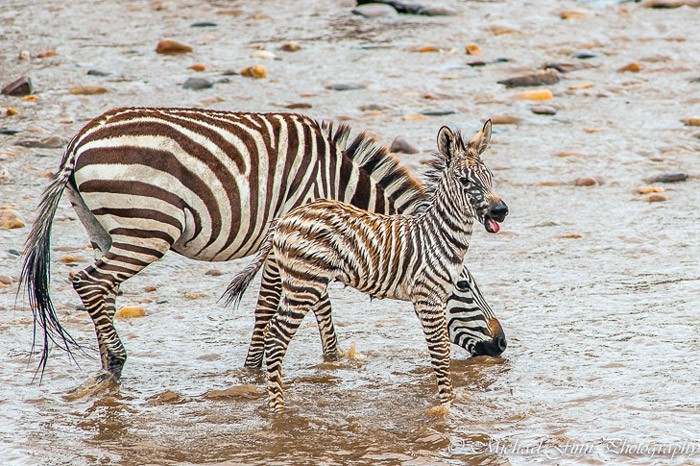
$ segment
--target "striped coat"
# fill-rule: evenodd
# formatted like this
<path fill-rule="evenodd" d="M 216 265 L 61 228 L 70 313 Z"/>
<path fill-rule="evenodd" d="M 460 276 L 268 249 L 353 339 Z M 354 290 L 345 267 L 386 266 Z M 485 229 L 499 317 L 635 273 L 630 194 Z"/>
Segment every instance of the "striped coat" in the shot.
<path fill-rule="evenodd" d="M 438 136 L 439 153 L 434 164 L 432 191 L 423 211 L 417 214 L 385 215 L 369 212 L 339 201 L 321 199 L 297 208 L 274 222 L 262 247 L 251 264 L 235 277 L 227 291 L 231 299 L 236 303 L 263 263 L 274 261 L 280 272 L 278 284 L 282 294 L 282 311 L 273 318 L 267 337 L 266 352 L 270 409 L 276 411 L 282 407 L 281 363 L 288 345 L 307 312 L 316 310 L 331 281 L 338 281 L 377 298 L 389 298 L 412 302 L 423 328 L 437 378 L 440 401 L 444 404 L 451 402 L 452 391 L 449 375 L 449 341 L 445 310 L 447 299 L 457 280 L 468 247 L 474 220 L 478 220 L 489 232 L 496 233 L 508 212 L 507 205 L 492 191 L 492 175 L 480 158 L 490 139 L 491 125 L 490 119 L 468 144 L 444 126 Z"/>

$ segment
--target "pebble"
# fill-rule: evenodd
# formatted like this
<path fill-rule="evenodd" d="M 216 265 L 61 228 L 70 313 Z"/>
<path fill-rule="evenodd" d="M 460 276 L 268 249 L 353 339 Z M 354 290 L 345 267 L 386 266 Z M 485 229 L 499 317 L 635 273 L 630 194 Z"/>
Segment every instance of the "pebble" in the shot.
<path fill-rule="evenodd" d="M 257 50 L 252 53 L 251 52 L 250 58 L 261 59 L 273 59 L 276 57 L 274 53 L 267 50 Z"/>
<path fill-rule="evenodd" d="M 205 21 L 201 21 L 203 22 L 197 22 L 190 24 L 190 27 L 195 28 L 202 28 L 217 27 L 218 25 L 217 23 L 213 22 Z"/>
<path fill-rule="evenodd" d="M 583 83 L 581 84 L 580 84 L 569 86 L 569 90 L 579 90 L 588 89 L 593 87 L 593 84 L 591 83 Z"/>
<path fill-rule="evenodd" d="M 9 170 L 5 167 L 0 166 L 0 183 L 8 183 L 12 181 L 13 177 Z"/>
<path fill-rule="evenodd" d="M 267 72 L 265 68 L 261 65 L 255 65 L 248 67 L 244 68 L 240 73 L 242 76 L 249 77 L 256 79 L 262 79 L 267 77 Z"/>
<path fill-rule="evenodd" d="M 557 112 L 555 108 L 550 106 L 542 105 L 537 105 L 539 106 L 534 106 L 529 109 L 535 114 L 546 115 L 555 115 Z"/>
<path fill-rule="evenodd" d="M 554 97 L 551 91 L 547 89 L 541 89 L 543 90 L 528 91 L 517 94 L 513 96 L 514 99 L 521 100 L 530 100 L 539 101 L 550 100 Z"/>
<path fill-rule="evenodd" d="M 565 10 L 567 11 L 562 11 L 559 15 L 561 19 L 569 20 L 567 19 L 581 19 L 590 16 L 590 13 L 586 11 L 580 10 Z"/>
<path fill-rule="evenodd" d="M 30 52 L 27 50 L 21 50 L 18 55 L 18 59 L 21 60 L 26 60 L 30 59 Z"/>
<path fill-rule="evenodd" d="M 145 288 L 144 286 L 144 291 L 147 292 L 153 292 L 157 291 L 157 287 L 155 286 L 146 286 Z"/>
<path fill-rule="evenodd" d="M 514 77 L 498 81 L 497 82 L 504 85 L 508 88 L 547 85 L 558 83 L 560 79 L 556 71 L 544 71 L 546 72 L 541 72 L 530 74 Z"/>
<path fill-rule="evenodd" d="M 8 253 L 14 256 L 18 256 L 17 257 L 21 256 L 21 252 L 19 250 L 12 248 L 11 248 L 7 250 Z"/>
<path fill-rule="evenodd" d="M 13 282 L 14 281 L 12 277 L 5 275 L 0 275 L 0 284 L 5 285 L 11 285 Z"/>
<path fill-rule="evenodd" d="M 28 148 L 62 148 L 64 145 L 64 141 L 58 136 L 51 136 L 38 140 L 24 140 L 17 143 L 16 145 Z"/>
<path fill-rule="evenodd" d="M 192 77 L 186 80 L 183 85 L 183 89 L 195 90 L 199 90 L 211 88 L 213 87 L 214 83 L 210 80 L 206 78 Z"/>
<path fill-rule="evenodd" d="M 103 77 L 108 76 L 111 74 L 109 73 L 94 69 L 90 69 L 92 70 L 88 70 L 87 75 L 92 76 Z"/>
<path fill-rule="evenodd" d="M 641 66 L 638 62 L 632 62 L 622 67 L 617 70 L 619 72 L 637 72 L 641 71 L 642 67 Z"/>
<path fill-rule="evenodd" d="M 198 292 L 185 292 L 183 296 L 187 299 L 194 300 L 206 297 L 206 294 Z"/>
<path fill-rule="evenodd" d="M 398 15 L 396 9 L 389 5 L 377 3 L 361 5 L 353 9 L 352 8 L 352 13 L 366 18 L 393 17 Z"/>
<path fill-rule="evenodd" d="M 356 90 L 365 89 L 366 87 L 365 85 L 357 84 L 337 83 L 339 84 L 331 84 L 324 87 L 329 90 L 341 91 Z"/>
<path fill-rule="evenodd" d="M 414 121 L 418 121 L 427 120 L 426 116 L 419 114 L 407 114 L 402 117 L 402 120 L 406 122 Z"/>
<path fill-rule="evenodd" d="M 663 9 L 671 9 L 678 8 L 684 6 L 694 7 L 696 8 L 700 7 L 700 0 L 652 0 L 643 4 L 643 6 L 648 8 Z"/>
<path fill-rule="evenodd" d="M 197 63 L 196 63 L 189 66 L 188 69 L 190 69 L 197 72 L 201 72 L 205 70 L 206 68 L 203 64 Z"/>
<path fill-rule="evenodd" d="M 403 137 L 400 136 L 395 138 L 392 142 L 390 146 L 390 152 L 397 153 L 415 154 L 421 152 L 418 148 L 409 142 Z"/>
<path fill-rule="evenodd" d="M 0 93 L 4 95 L 17 96 L 21 96 L 28 95 L 33 93 L 33 85 L 31 79 L 28 77 L 21 77 L 6 85 L 0 92 Z"/>
<path fill-rule="evenodd" d="M 76 257 L 72 256 L 64 256 L 57 261 L 61 263 L 68 264 L 73 263 L 78 261 L 78 259 Z"/>
<path fill-rule="evenodd" d="M 74 86 L 69 88 L 69 92 L 74 95 L 89 95 L 102 94 L 108 92 L 107 89 L 101 86 L 85 85 L 80 85 L 78 86 Z"/>
<path fill-rule="evenodd" d="M 488 27 L 488 30 L 493 34 L 498 36 L 499 35 L 517 33 L 518 31 L 512 28 L 505 26 L 497 25 L 493 25 Z"/>
<path fill-rule="evenodd" d="M 643 200 L 646 202 L 652 203 L 653 202 L 662 202 L 667 201 L 667 197 L 665 195 L 658 193 L 653 193 L 646 196 Z"/>
<path fill-rule="evenodd" d="M 0 228 L 9 229 L 22 228 L 26 226 L 26 223 L 20 214 L 15 210 L 10 208 L 4 207 L 0 207 Z"/>
<path fill-rule="evenodd" d="M 518 124 L 522 121 L 521 118 L 509 115 L 497 115 L 490 118 L 493 125 L 501 125 Z"/>
<path fill-rule="evenodd" d="M 114 318 L 134 318 L 145 317 L 146 313 L 144 307 L 140 306 L 125 306 L 120 309 L 115 313 Z"/>
<path fill-rule="evenodd" d="M 567 73 L 584 68 L 584 64 L 577 62 L 568 62 L 562 61 L 564 62 L 552 61 L 554 62 L 549 62 L 545 64 L 544 68 L 545 70 L 552 69 L 556 70 L 561 73 Z"/>
<path fill-rule="evenodd" d="M 0 134 L 7 135 L 13 135 L 18 133 L 22 131 L 22 130 L 16 128 L 4 127 L 0 127 Z"/>
<path fill-rule="evenodd" d="M 19 111 L 14 108 L 10 107 L 8 107 L 5 112 L 7 116 L 14 116 L 19 114 Z"/>
<path fill-rule="evenodd" d="M 599 53 L 587 50 L 583 50 L 583 51 L 576 52 L 574 55 L 575 58 L 580 59 L 585 59 L 596 58 L 600 56 L 600 54 Z"/>
<path fill-rule="evenodd" d="M 223 275 L 223 271 L 222 273 L 221 270 L 212 268 L 212 269 L 207 270 L 204 275 L 216 277 Z"/>
<path fill-rule="evenodd" d="M 298 102 L 296 103 L 292 103 L 285 105 L 285 108 L 290 109 L 307 109 L 312 108 L 312 104 L 305 102 Z"/>
<path fill-rule="evenodd" d="M 689 176 L 687 173 L 681 172 L 677 172 L 673 173 L 667 173 L 656 176 L 644 181 L 651 183 L 672 183 L 686 181 Z"/>
<path fill-rule="evenodd" d="M 283 44 L 278 48 L 281 50 L 287 52 L 295 52 L 301 49 L 301 47 L 297 42 L 293 41 L 290 41 Z"/>
<path fill-rule="evenodd" d="M 55 50 L 48 50 L 40 52 L 35 56 L 38 58 L 49 58 L 55 56 L 56 54 Z"/>
<path fill-rule="evenodd" d="M 637 187 L 636 192 L 639 194 L 646 194 L 663 192 L 665 188 L 654 186 L 646 186 L 638 188 Z"/>
<path fill-rule="evenodd" d="M 595 178 L 587 177 L 583 177 L 575 180 L 574 185 L 579 187 L 592 186 L 600 184 Z"/>
<path fill-rule="evenodd" d="M 682 120 L 683 124 L 687 126 L 700 126 L 700 116 L 694 116 L 692 117 L 686 118 Z"/>
<path fill-rule="evenodd" d="M 192 47 L 181 43 L 171 39 L 165 39 L 158 42 L 155 51 L 160 54 L 178 54 L 191 52 L 193 51 Z"/>
<path fill-rule="evenodd" d="M 474 43 L 470 43 L 465 46 L 465 50 L 467 55 L 480 55 L 481 53 L 480 47 L 476 44 Z"/>
<path fill-rule="evenodd" d="M 455 110 L 451 109 L 425 109 L 420 112 L 421 115 L 430 116 L 442 116 L 449 115 L 457 113 Z"/>

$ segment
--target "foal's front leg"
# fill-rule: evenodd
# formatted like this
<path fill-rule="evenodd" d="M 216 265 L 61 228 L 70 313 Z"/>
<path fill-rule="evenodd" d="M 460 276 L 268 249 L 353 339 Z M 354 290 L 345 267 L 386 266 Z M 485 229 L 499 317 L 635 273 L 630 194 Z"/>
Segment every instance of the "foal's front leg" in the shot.
<path fill-rule="evenodd" d="M 445 408 L 449 408 L 454 396 L 450 376 L 450 343 L 446 320 L 444 303 L 435 302 L 428 300 L 422 295 L 418 300 L 414 300 L 414 307 L 423 329 L 431 360 L 437 379 L 439 401 Z"/>

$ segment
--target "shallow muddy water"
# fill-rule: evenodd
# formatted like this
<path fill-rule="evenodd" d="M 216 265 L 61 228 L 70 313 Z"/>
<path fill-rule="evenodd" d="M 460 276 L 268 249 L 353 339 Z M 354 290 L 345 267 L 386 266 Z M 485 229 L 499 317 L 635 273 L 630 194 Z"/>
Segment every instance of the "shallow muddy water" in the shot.
<path fill-rule="evenodd" d="M 59 165 L 61 148 L 27 148 L 18 143 L 54 136 L 69 140 L 87 120 L 114 106 L 200 106 L 231 110 L 280 111 L 293 102 L 311 104 L 303 111 L 319 119 L 343 119 L 357 131 L 368 130 L 384 145 L 403 135 L 423 152 L 400 157 L 419 174 L 440 126 L 447 123 L 471 135 L 487 117 L 515 117 L 516 124 L 497 124 L 485 160 L 493 168 L 497 190 L 512 209 L 498 236 L 477 230 L 467 260 L 507 334 L 508 348 L 502 358 L 472 357 L 453 346 L 452 377 L 458 396 L 449 414 L 438 418 L 425 412 L 436 403 L 435 383 L 422 333 L 409 303 L 375 300 L 338 286 L 330 289 L 341 346 L 354 345 L 362 357 L 323 364 L 315 322 L 307 320 L 285 356 L 286 413 L 272 417 L 265 408 L 264 376 L 242 368 L 252 323 L 255 292 L 249 292 L 236 312 L 216 302 L 230 278 L 247 260 L 214 264 L 190 261 L 171 254 L 124 285 L 118 305 L 143 304 L 148 316 L 116 323 L 129 355 L 119 388 L 73 401 L 64 395 L 99 367 L 92 325 L 69 284 L 68 273 L 90 263 L 86 235 L 66 200 L 59 208 L 53 234 L 53 297 L 63 324 L 89 350 L 76 356 L 79 367 L 54 351 L 42 383 L 32 383 L 37 357 L 29 360 L 32 335 L 31 314 L 24 299 L 14 302 L 21 250 L 29 227 L 0 231 L 0 274 L 16 280 L 0 287 L 0 458 L 1 464 L 527 464 L 683 463 L 700 461 L 700 297 L 700 212 L 700 127 L 686 126 L 680 120 L 700 115 L 700 9 L 653 10 L 633 2 L 595 1 L 446 1 L 437 4 L 459 13 L 449 17 L 404 16 L 364 18 L 351 14 L 353 2 L 140 1 L 130 2 L 9 2 L 0 4 L 0 85 L 27 74 L 35 83 L 36 102 L 0 95 L 0 126 L 22 130 L 0 139 L 0 206 L 12 206 L 30 223 L 48 171 Z M 546 103 L 512 99 L 525 89 L 507 89 L 497 81 L 537 70 L 552 61 L 586 64 L 548 87 L 555 97 Z M 259 80 L 233 75 L 209 89 L 194 91 L 181 88 L 189 76 L 222 80 L 224 72 L 258 64 L 265 66 L 269 77 Z M 193 46 L 192 53 L 166 57 L 153 52 L 158 40 L 168 37 Z M 689 173 L 687 181 L 669 184 L 647 182 L 648 177 L 675 172 Z M 103 85 L 104 95 L 71 95 L 67 89 L 77 85 Z M 651 202 L 637 188 L 658 186 L 665 201 Z M 266 61 L 249 57 L 260 46 L 279 58 Z M 533 115 L 532 105 L 553 106 L 557 115 Z M 362 85 L 362 89 L 338 92 L 325 87 L 334 84 Z M 290 39 L 302 46 L 295 54 L 277 50 Z M 445 116 L 417 116 L 424 110 L 454 110 Z M 478 44 L 482 55 L 465 55 L 468 43 Z M 633 61 L 641 66 L 638 72 L 617 71 Z M 214 21 L 216 27 L 192 28 L 197 21 Z M 594 186 L 575 186 L 580 178 L 594 178 Z M 573 58 L 581 50 L 595 53 L 587 60 Z M 93 68 L 110 74 L 103 77 L 86 75 Z M 187 68 L 196 62 L 206 66 L 202 73 Z M 439 52 L 412 51 L 433 45 Z M 566 10 L 583 13 L 561 19 Z M 32 58 L 16 59 L 23 49 Z M 55 56 L 35 58 L 50 49 Z M 6 117 L 7 106 L 20 112 Z"/>

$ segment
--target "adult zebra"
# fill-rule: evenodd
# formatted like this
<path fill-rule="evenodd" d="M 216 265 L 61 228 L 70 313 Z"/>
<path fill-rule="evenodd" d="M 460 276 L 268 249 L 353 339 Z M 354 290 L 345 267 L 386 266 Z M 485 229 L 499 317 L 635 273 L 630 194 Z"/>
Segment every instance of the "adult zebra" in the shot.
<path fill-rule="evenodd" d="M 95 247 L 95 263 L 74 275 L 73 284 L 94 323 L 103 367 L 96 380 L 119 379 L 127 355 L 114 327 L 115 299 L 120 284 L 163 256 L 170 249 L 190 258 L 208 261 L 223 261 L 246 256 L 257 250 L 268 229 L 268 222 L 293 208 L 320 197 L 338 199 L 368 210 L 384 213 L 409 212 L 419 205 L 425 189 L 384 150 L 376 148 L 361 134 L 346 148 L 349 130 L 345 125 L 334 131 L 303 115 L 240 113 L 198 109 L 124 108 L 111 110 L 89 122 L 69 143 L 54 179 L 45 192 L 27 242 L 21 280 L 26 285 L 35 321 L 43 331 L 42 372 L 46 365 L 51 341 L 67 352 L 78 345 L 59 322 L 49 294 L 50 235 L 53 218 L 64 189 Z M 496 317 L 482 298 L 465 267 L 459 283 L 466 286 L 449 300 L 451 339 L 475 354 L 500 354 L 505 348 L 505 338 Z M 331 320 L 320 315 L 324 352 L 332 351 L 334 334 Z M 262 289 L 262 298 L 270 291 Z"/>

